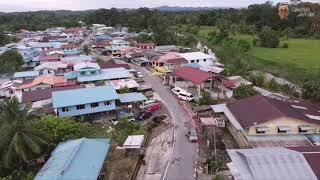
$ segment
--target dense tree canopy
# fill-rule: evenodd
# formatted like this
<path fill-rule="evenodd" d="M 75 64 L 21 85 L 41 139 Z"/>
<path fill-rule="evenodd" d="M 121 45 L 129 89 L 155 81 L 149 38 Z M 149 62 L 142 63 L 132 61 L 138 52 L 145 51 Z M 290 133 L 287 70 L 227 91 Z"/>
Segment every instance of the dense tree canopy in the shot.
<path fill-rule="evenodd" d="M 21 70 L 23 63 L 24 65 L 23 57 L 18 52 L 14 50 L 9 50 L 11 51 L 7 51 L 0 56 L 0 73 L 8 73 L 17 71 Z"/>

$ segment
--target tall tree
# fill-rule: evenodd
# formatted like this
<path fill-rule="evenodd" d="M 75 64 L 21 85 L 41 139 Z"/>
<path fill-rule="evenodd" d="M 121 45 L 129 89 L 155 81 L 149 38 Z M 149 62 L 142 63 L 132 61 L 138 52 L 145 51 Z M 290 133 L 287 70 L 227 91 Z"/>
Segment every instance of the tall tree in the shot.
<path fill-rule="evenodd" d="M 26 112 L 23 108 L 19 103 L 18 99 L 16 97 L 5 101 L 1 109 L 2 111 L 0 118 L 0 147 L 1 157 L 6 167 L 18 167 L 22 165 L 35 158 L 45 151 L 48 146 L 48 143 L 42 139 L 42 133 L 37 130 L 32 128 Z"/>
<path fill-rule="evenodd" d="M 23 64 L 24 64 L 23 57 L 15 50 L 10 50 L 8 51 L 7 51 L 0 56 L 0 73 L 4 73 L 13 72 L 20 70 Z"/>

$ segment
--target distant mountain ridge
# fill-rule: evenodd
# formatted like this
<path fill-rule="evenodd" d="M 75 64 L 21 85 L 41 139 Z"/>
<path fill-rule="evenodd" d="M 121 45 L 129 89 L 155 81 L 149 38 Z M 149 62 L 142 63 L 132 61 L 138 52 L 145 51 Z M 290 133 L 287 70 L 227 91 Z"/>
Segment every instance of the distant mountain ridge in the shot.
<path fill-rule="evenodd" d="M 192 7 L 174 6 L 160 6 L 158 7 L 150 8 L 148 9 L 156 10 L 164 12 L 185 12 L 202 11 L 206 11 L 218 9 L 228 9 L 232 7 Z M 36 10 L 26 11 L 8 12 L 1 12 L 0 10 L 0 15 L 3 14 L 16 14 L 28 12 L 51 12 L 65 14 L 70 15 L 79 14 L 92 12 L 99 9 L 81 10 L 65 10 L 61 9 L 63 10 Z M 121 11 L 130 11 L 135 10 L 137 9 L 129 8 L 115 8 Z M 107 9 L 105 8 L 100 8 L 103 9 Z"/>
<path fill-rule="evenodd" d="M 206 11 L 218 9 L 227 9 L 232 7 L 190 7 L 174 6 L 162 6 L 153 8 L 151 9 L 154 9 L 165 12 L 180 12 L 185 11 L 183 12 L 190 11 Z"/>

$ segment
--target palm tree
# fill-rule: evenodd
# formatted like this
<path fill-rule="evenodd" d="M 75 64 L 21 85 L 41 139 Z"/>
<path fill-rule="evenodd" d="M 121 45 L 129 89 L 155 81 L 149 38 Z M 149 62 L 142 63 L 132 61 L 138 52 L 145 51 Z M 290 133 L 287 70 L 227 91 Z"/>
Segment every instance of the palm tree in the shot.
<path fill-rule="evenodd" d="M 1 155 L 0 156 L 3 160 L 5 166 L 9 167 L 16 167 L 26 163 L 32 159 L 38 156 L 48 147 L 48 143 L 42 139 L 41 132 L 32 128 L 30 124 L 30 121 L 25 110 L 19 103 L 16 97 L 9 100 L 5 100 L 1 108 L 2 112 L 0 116 L 0 151 Z"/>

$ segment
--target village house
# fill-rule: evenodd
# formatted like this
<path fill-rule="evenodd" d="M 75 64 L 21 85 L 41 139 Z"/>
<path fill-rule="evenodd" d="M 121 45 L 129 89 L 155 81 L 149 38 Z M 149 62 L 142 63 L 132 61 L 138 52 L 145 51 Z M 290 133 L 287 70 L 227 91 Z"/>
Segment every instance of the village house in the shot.
<path fill-rule="evenodd" d="M 68 79 L 76 79 L 80 83 L 86 83 L 84 84 L 91 83 L 102 82 L 112 80 L 125 79 L 133 77 L 133 75 L 126 69 L 121 67 L 117 68 L 115 68 L 101 69 L 99 65 L 96 63 L 84 62 L 86 63 L 81 63 L 74 65 L 74 71 L 67 73 L 65 73 L 65 77 Z"/>
<path fill-rule="evenodd" d="M 106 169 L 105 164 L 107 157 L 108 152 L 111 145 L 110 139 L 96 139 L 80 138 L 82 139 L 69 140 L 65 142 L 61 142 L 54 150 L 51 154 L 51 156 L 44 165 L 38 173 L 34 179 L 37 180 L 44 180 L 57 179 L 61 180 L 66 179 L 72 180 L 70 179 L 82 179 L 91 180 L 104 179 L 105 169 Z"/>
<path fill-rule="evenodd" d="M 231 162 L 227 164 L 227 165 L 231 172 L 233 179 L 238 180 L 255 180 L 259 179 L 263 180 L 276 179 L 286 180 L 297 179 L 303 179 L 314 180 L 318 179 L 316 174 L 320 175 L 319 174 L 319 166 L 317 167 L 307 161 L 303 153 L 296 151 L 284 148 L 276 147 L 278 148 L 268 148 L 246 149 L 228 149 L 227 151 L 231 159 Z M 316 158 L 312 158 L 311 162 L 316 162 L 319 158 L 318 154 Z"/>
<path fill-rule="evenodd" d="M 60 61 L 68 64 L 69 65 L 74 65 L 78 63 L 89 62 L 93 62 L 94 60 L 92 56 L 82 55 L 77 55 L 75 56 L 69 56 L 61 58 Z"/>
<path fill-rule="evenodd" d="M 76 55 L 81 53 L 80 47 L 76 45 L 72 44 L 65 44 L 67 45 L 62 45 L 61 48 L 64 52 L 65 55 Z"/>
<path fill-rule="evenodd" d="M 146 50 L 147 49 L 154 49 L 155 48 L 155 44 L 153 43 L 138 43 L 134 45 L 136 46 L 135 47 L 139 48 L 140 49 Z"/>
<path fill-rule="evenodd" d="M 110 42 L 110 43 L 112 47 L 127 47 L 131 44 L 129 42 L 119 39 L 115 39 Z"/>
<path fill-rule="evenodd" d="M 160 72 L 162 71 L 167 72 L 171 72 L 176 69 L 180 67 L 182 66 L 180 65 L 187 63 L 186 59 L 185 59 L 179 55 L 180 54 L 175 52 L 172 52 L 168 53 L 154 57 L 151 61 L 152 61 L 152 65 L 154 66 L 156 70 Z"/>
<path fill-rule="evenodd" d="M 23 71 L 21 72 L 15 72 L 13 78 L 16 80 L 28 80 L 33 79 L 39 76 L 40 75 L 38 71 Z"/>
<path fill-rule="evenodd" d="M 115 90 L 112 86 L 99 86 L 101 87 L 87 88 L 73 90 L 61 91 L 53 92 L 52 94 L 53 106 L 54 110 L 59 117 L 69 117 L 78 116 L 97 113 L 103 113 L 109 116 L 110 119 L 115 119 L 116 113 L 116 100 L 120 98 Z"/>
<path fill-rule="evenodd" d="M 27 105 L 30 107 L 29 112 L 33 111 L 34 110 L 41 109 L 41 113 L 47 114 L 46 113 L 52 113 L 52 92 L 59 91 L 70 90 L 75 89 L 84 88 L 84 86 L 78 85 L 69 85 L 67 86 L 55 87 L 37 90 L 31 91 L 23 91 L 21 95 L 21 102 Z"/>
<path fill-rule="evenodd" d="M 39 75 L 63 75 L 66 71 L 67 73 L 68 65 L 64 63 L 59 61 L 57 62 L 49 62 L 43 63 L 38 66 L 37 65 L 34 69 L 39 72 Z"/>
<path fill-rule="evenodd" d="M 61 48 L 62 43 L 58 42 L 31 42 L 30 44 L 29 42 L 29 46 L 34 49 L 40 52 L 43 51 L 44 51 L 54 48 Z"/>
<path fill-rule="evenodd" d="M 241 146 L 256 147 L 290 146 L 305 146 L 312 145 L 305 139 L 305 135 L 311 135 L 319 133 L 320 127 L 320 109 L 314 105 L 303 101 L 282 101 L 272 98 L 259 95 L 225 104 L 212 105 L 213 112 L 220 114 L 226 121 L 230 131 Z"/>
<path fill-rule="evenodd" d="M 57 86 L 63 86 L 68 84 L 68 81 L 62 76 L 57 76 L 47 75 L 43 75 L 45 76 L 40 76 L 36 77 L 33 81 L 25 83 L 19 86 L 18 86 L 17 90 L 26 91 L 31 91 L 36 90 L 49 88 Z"/>
<path fill-rule="evenodd" d="M 40 64 L 50 62 L 59 62 L 62 56 L 59 54 L 54 54 L 52 55 L 40 55 L 38 58 L 39 65 Z"/>
<path fill-rule="evenodd" d="M 173 73 L 169 75 L 169 85 L 174 86 L 174 87 L 178 86 L 185 89 L 187 91 L 192 87 L 196 87 L 196 91 L 199 97 L 200 95 L 201 97 L 201 91 L 205 89 L 205 85 L 208 81 L 211 85 L 213 84 L 214 76 L 210 73 L 194 68 L 190 67 L 183 67 L 176 69 Z M 167 79 L 164 80 L 167 81 Z"/>
<path fill-rule="evenodd" d="M 16 92 L 17 87 L 21 85 L 23 81 L 21 80 L 11 80 L 6 82 L 5 82 L 0 85 L 0 97 L 5 97 L 9 98 L 16 94 L 17 90 Z"/>

